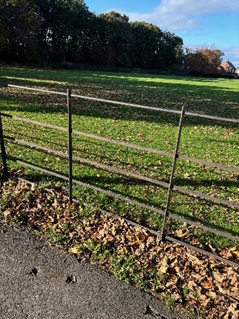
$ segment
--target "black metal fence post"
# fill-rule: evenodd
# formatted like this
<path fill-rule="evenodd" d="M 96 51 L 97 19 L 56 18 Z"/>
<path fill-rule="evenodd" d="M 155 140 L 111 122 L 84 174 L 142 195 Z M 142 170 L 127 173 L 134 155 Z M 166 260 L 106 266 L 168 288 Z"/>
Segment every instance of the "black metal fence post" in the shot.
<path fill-rule="evenodd" d="M 3 175 L 6 180 L 8 176 L 7 168 L 6 155 L 4 142 L 3 131 L 2 125 L 1 112 L 0 113 L 0 134 L 1 150 L 3 166 L 3 174 L 5 175 Z"/>
<path fill-rule="evenodd" d="M 69 202 L 71 205 L 72 201 L 72 115 L 71 96 L 71 89 L 67 89 L 67 99 L 68 117 L 68 158 L 69 164 L 68 162 L 69 168 L 69 172 L 68 170 L 69 178 Z"/>
<path fill-rule="evenodd" d="M 169 214 L 168 211 L 170 200 L 171 195 L 171 191 L 173 188 L 173 182 L 176 165 L 176 163 L 178 156 L 178 151 L 180 142 L 182 127 L 183 122 L 183 118 L 185 114 L 185 106 L 183 105 L 181 112 L 181 114 L 179 124 L 177 139 L 175 149 L 173 160 L 173 163 L 170 178 L 168 189 L 166 204 L 165 208 L 164 215 L 162 230 L 162 240 L 164 239 L 165 235 L 166 221 Z"/>

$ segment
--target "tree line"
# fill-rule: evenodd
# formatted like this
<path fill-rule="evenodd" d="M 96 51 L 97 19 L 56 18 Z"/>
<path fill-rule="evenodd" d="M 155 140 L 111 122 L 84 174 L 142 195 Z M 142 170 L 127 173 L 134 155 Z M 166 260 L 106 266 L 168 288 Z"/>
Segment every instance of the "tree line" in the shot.
<path fill-rule="evenodd" d="M 191 72 L 195 52 L 189 50 L 185 53 L 182 38 L 168 31 L 163 31 L 155 25 L 144 22 L 130 22 L 127 16 L 113 11 L 108 13 L 96 15 L 90 11 L 83 0 L 0 0 L 0 60 L 43 66 L 54 66 L 54 64 L 87 64 L 111 67 L 167 70 L 179 65 Z"/>

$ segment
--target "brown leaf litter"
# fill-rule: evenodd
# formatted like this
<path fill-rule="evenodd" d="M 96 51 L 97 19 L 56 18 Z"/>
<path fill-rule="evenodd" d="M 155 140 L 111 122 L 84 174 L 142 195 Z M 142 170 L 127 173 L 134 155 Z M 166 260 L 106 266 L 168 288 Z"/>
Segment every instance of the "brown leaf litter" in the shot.
<path fill-rule="evenodd" d="M 55 243 L 62 243 L 67 250 L 81 258 L 87 258 L 108 271 L 114 271 L 113 257 L 123 267 L 118 271 L 125 271 L 129 276 L 128 282 L 148 291 L 160 298 L 170 297 L 174 306 L 179 305 L 200 315 L 204 318 L 213 319 L 221 318 L 226 319 L 239 319 L 239 271 L 235 268 L 186 248 L 166 241 L 162 243 L 159 238 L 151 234 L 143 228 L 130 225 L 123 219 L 111 214 L 104 214 L 98 211 L 92 211 L 91 217 L 84 217 L 84 205 L 74 203 L 69 206 L 68 201 L 64 195 L 65 191 L 60 184 L 55 185 L 51 191 L 47 191 L 43 187 L 28 184 L 15 178 L 17 174 L 11 172 L 11 179 L 7 182 L 0 181 L 0 219 L 2 223 L 13 223 L 32 230 L 36 230 L 44 235 L 51 233 L 55 234 Z M 229 252 L 238 259 L 238 251 L 235 246 Z M 126 272 L 126 266 L 128 260 L 133 260 Z"/>

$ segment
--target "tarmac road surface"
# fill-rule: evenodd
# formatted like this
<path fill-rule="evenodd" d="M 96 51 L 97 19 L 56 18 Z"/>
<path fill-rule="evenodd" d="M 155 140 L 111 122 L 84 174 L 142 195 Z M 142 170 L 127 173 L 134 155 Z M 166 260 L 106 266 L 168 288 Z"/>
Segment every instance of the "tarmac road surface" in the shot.
<path fill-rule="evenodd" d="M 136 288 L 118 280 L 108 273 L 90 264 L 86 260 L 79 262 L 72 254 L 64 261 L 67 254 L 63 249 L 52 247 L 29 232 L 13 227 L 0 224 L 0 319 L 7 319 L 54 319 L 82 319 L 149 319 L 153 318 L 162 319 L 187 319 L 186 315 L 177 311 L 173 312 L 169 310 L 163 302 L 146 293 L 140 291 Z"/>

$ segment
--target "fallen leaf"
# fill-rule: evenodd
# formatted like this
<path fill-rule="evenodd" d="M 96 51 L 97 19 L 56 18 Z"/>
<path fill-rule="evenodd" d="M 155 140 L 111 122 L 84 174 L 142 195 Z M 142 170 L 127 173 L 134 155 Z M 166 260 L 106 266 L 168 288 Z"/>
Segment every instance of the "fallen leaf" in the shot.
<path fill-rule="evenodd" d="M 213 272 L 213 276 L 216 282 L 221 283 L 225 280 L 224 279 L 222 275 L 218 272 Z"/>
<path fill-rule="evenodd" d="M 212 283 L 209 281 L 205 281 L 201 282 L 202 287 L 205 289 L 211 289 L 212 287 Z"/>
<path fill-rule="evenodd" d="M 160 273 L 165 274 L 167 273 L 169 267 L 168 262 L 168 257 L 165 257 L 162 261 L 159 271 Z"/>
<path fill-rule="evenodd" d="M 4 217 L 7 218 L 11 213 L 11 211 L 9 210 L 5 210 L 3 213 Z"/>
<path fill-rule="evenodd" d="M 117 232 L 117 230 L 115 226 L 114 224 L 111 231 L 113 236 L 115 236 Z"/>
<path fill-rule="evenodd" d="M 150 235 L 147 239 L 146 244 L 147 248 L 148 247 L 155 245 L 155 237 L 151 236 Z"/>
<path fill-rule="evenodd" d="M 239 258 L 239 251 L 237 250 L 233 251 L 232 250 L 232 254 L 235 258 Z"/>
<path fill-rule="evenodd" d="M 212 299 L 214 300 L 217 296 L 217 294 L 213 291 L 209 291 L 206 293 L 207 295 L 208 296 Z"/>
<path fill-rule="evenodd" d="M 77 254 L 77 255 L 81 252 L 81 248 L 79 246 L 75 246 L 70 248 L 69 248 L 68 252 L 70 253 Z"/>
<path fill-rule="evenodd" d="M 180 238 L 184 236 L 184 234 L 182 230 L 180 229 L 179 229 L 175 231 L 175 235 Z"/>

